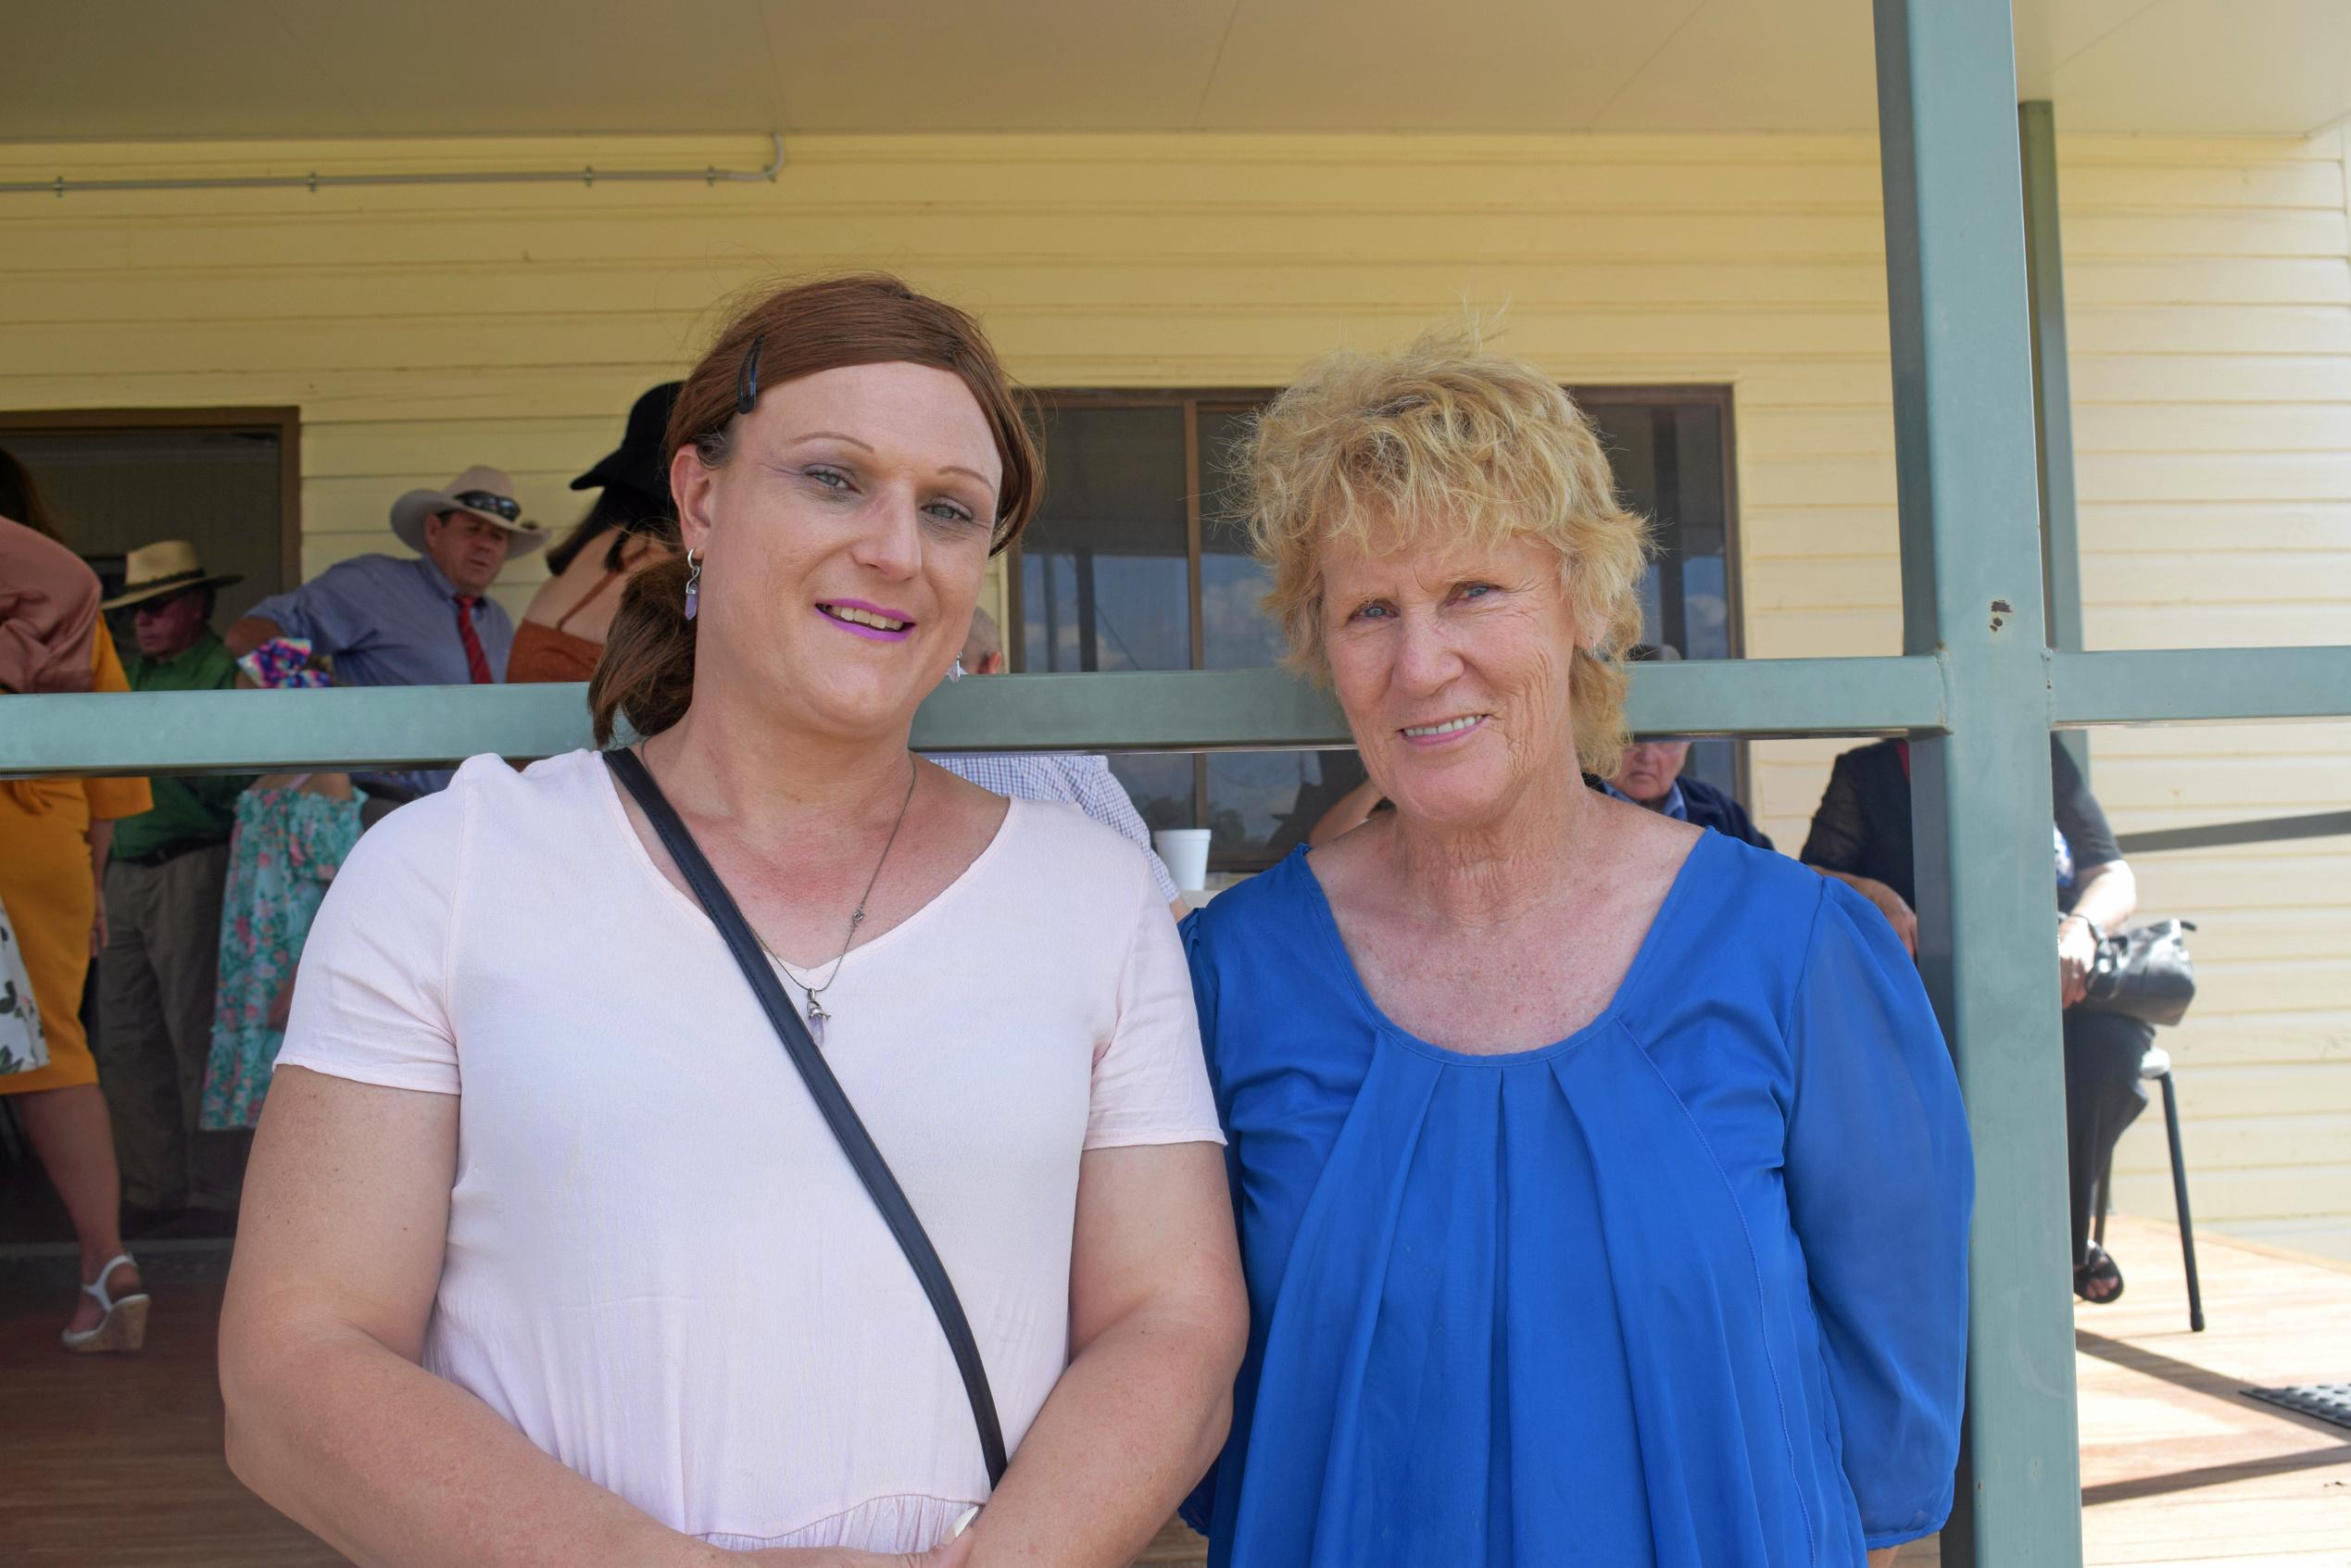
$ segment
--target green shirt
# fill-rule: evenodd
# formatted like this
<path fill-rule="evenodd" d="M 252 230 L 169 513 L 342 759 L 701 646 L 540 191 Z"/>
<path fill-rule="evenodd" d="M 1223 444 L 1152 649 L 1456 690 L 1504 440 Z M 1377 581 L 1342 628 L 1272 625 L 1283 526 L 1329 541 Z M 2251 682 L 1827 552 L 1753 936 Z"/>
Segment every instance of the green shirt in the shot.
<path fill-rule="evenodd" d="M 112 853 L 116 859 L 137 859 L 168 849 L 228 841 L 233 825 L 236 800 L 252 781 L 252 776 L 155 776 L 150 781 L 154 809 L 117 822 Z M 192 647 L 171 658 L 154 660 L 140 656 L 128 661 L 127 675 L 133 692 L 229 689 L 236 683 L 237 664 L 220 637 L 207 629 Z"/>

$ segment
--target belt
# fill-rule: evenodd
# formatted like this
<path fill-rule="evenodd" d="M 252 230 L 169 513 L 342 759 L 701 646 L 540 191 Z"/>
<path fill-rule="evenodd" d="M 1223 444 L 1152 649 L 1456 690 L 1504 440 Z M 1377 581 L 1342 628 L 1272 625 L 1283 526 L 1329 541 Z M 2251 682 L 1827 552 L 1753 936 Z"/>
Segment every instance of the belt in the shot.
<path fill-rule="evenodd" d="M 188 854 L 218 847 L 225 847 L 229 841 L 225 839 L 184 842 L 138 856 L 115 855 L 113 859 L 119 863 L 150 869 L 160 866 Z"/>

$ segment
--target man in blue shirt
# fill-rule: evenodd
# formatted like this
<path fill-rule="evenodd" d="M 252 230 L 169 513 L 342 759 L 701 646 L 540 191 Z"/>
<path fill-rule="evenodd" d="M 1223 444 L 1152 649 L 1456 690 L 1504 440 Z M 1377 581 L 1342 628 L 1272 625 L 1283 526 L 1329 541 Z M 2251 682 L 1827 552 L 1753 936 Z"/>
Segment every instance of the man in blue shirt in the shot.
<path fill-rule="evenodd" d="M 341 562 L 295 590 L 266 599 L 228 630 L 224 641 L 237 657 L 274 636 L 305 637 L 317 654 L 333 658 L 337 684 L 347 685 L 449 685 L 501 682 L 514 631 L 506 610 L 486 595 L 507 560 L 540 548 L 547 537 L 540 523 L 523 519 L 507 474 L 478 465 L 459 475 L 445 490 L 411 490 L 391 510 L 392 531 L 418 556 L 369 555 Z M 452 775 L 446 769 L 353 775 L 369 798 L 362 817 L 371 823 L 397 805 L 444 787 Z"/>
<path fill-rule="evenodd" d="M 1069 804 L 1134 843 L 1149 859 L 1154 882 L 1177 921 L 1188 912 L 1170 872 L 1155 851 L 1149 830 L 1103 755 L 1006 753 L 1002 754 L 934 754 L 929 760 L 987 790 L 1007 797 Z M 977 608 L 958 661 L 961 675 L 996 675 L 1007 671 L 1000 630 L 987 609 Z"/>

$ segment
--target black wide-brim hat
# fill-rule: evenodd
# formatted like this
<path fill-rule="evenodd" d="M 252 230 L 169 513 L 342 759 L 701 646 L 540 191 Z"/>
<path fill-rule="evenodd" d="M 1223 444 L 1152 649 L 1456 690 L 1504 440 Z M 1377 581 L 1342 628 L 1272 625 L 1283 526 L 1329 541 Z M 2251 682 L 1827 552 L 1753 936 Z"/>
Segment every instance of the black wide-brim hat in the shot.
<path fill-rule="evenodd" d="M 571 481 L 570 489 L 582 490 L 617 485 L 635 490 L 647 498 L 666 507 L 670 495 L 668 470 L 664 459 L 666 429 L 683 382 L 673 381 L 653 387 L 636 399 L 630 412 L 622 443 L 585 473 Z"/>

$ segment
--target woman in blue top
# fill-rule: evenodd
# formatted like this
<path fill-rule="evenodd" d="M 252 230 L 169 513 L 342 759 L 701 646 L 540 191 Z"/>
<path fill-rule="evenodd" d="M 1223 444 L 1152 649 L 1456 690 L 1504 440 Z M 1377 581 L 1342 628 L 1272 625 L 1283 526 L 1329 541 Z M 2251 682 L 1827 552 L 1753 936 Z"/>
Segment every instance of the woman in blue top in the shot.
<path fill-rule="evenodd" d="M 1847 888 L 1789 861 L 1581 787 L 1578 769 L 1606 775 L 1622 743 L 1619 651 L 1637 637 L 1644 529 L 1616 505 L 1607 462 L 1585 419 L 1541 372 L 1440 333 L 1393 356 L 1339 355 L 1314 367 L 1263 416 L 1250 458 L 1252 529 L 1298 661 L 1332 680 L 1371 776 L 1395 809 L 1223 896 L 1186 924 L 1210 1066 L 1225 1122 L 1254 1323 L 1228 1447 L 1190 1510 L 1230 1568 L 1853 1565 L 1941 1527 L 1951 1505 L 1965 1355 L 1965 1265 L 1972 1162 L 1952 1066 L 1912 964 L 1882 916 Z"/>

